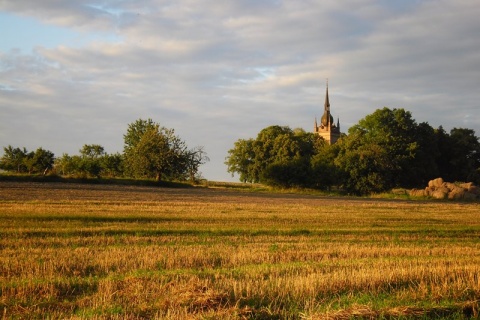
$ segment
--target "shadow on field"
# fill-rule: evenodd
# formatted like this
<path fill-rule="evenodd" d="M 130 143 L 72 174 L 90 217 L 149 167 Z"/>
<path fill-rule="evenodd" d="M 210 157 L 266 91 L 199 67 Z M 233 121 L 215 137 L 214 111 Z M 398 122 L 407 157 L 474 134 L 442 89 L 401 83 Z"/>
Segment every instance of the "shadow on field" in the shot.
<path fill-rule="evenodd" d="M 58 182 L 39 182 L 26 179 L 21 181 L 17 180 L 6 180 L 0 175 L 0 200 L 13 201 L 34 201 L 38 200 L 61 201 L 117 201 L 121 202 L 130 201 L 183 201 L 210 202 L 220 200 L 227 203 L 252 203 L 283 202 L 310 201 L 315 202 L 320 201 L 325 205 L 343 203 L 378 203 L 382 202 L 391 203 L 401 202 L 406 203 L 427 203 L 430 201 L 415 200 L 353 197 L 349 196 L 331 196 L 318 194 L 298 193 L 289 193 L 269 191 L 250 191 L 228 188 L 194 187 L 188 184 L 180 186 L 146 185 L 139 185 L 98 183 Z"/>

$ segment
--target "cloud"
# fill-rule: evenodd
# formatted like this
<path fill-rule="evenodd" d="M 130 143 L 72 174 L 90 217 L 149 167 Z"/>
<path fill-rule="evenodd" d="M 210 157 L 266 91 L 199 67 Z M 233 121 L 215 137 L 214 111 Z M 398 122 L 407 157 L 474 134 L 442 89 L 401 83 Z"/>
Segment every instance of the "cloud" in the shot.
<path fill-rule="evenodd" d="M 212 160 L 202 170 L 209 179 L 229 179 L 223 160 L 236 139 L 254 137 L 264 127 L 275 124 L 311 129 L 315 116 L 321 116 L 325 89 L 325 78 L 330 78 L 330 97 L 334 116 L 339 117 L 344 131 L 377 108 L 385 106 L 409 109 L 417 121 L 427 121 L 435 126 L 442 125 L 446 128 L 465 126 L 480 132 L 480 121 L 477 110 L 480 96 L 476 87 L 480 80 L 480 45 L 477 39 L 479 7 L 473 0 L 445 1 L 405 1 L 392 3 L 374 0 L 326 1 L 307 0 L 299 1 L 163 1 L 145 0 L 132 2 L 122 1 L 30 1 L 0 1 L 0 10 L 16 15 L 32 17 L 42 23 L 83 33 L 95 40 L 80 46 L 64 45 L 52 46 L 32 42 L 33 52 L 26 54 L 14 49 L 0 52 L 0 116 L 6 124 L 0 128 L 0 144 L 22 146 L 32 149 L 43 146 L 59 155 L 63 152 L 74 153 L 85 143 L 102 144 L 109 152 L 122 151 L 122 138 L 128 124 L 139 118 L 151 118 L 175 130 L 190 146 L 203 145 Z M 94 37 L 98 32 L 116 37 Z"/>

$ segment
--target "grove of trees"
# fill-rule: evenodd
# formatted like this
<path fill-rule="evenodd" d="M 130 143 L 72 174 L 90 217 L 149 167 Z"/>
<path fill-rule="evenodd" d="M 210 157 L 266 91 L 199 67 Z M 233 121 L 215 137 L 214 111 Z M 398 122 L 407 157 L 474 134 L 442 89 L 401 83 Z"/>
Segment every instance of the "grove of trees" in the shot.
<path fill-rule="evenodd" d="M 286 187 L 303 187 L 326 188 L 337 186 L 351 194 L 365 194 L 384 191 L 397 187 L 425 187 L 428 181 L 440 176 L 449 181 L 465 181 L 480 182 L 480 142 L 473 129 L 455 128 L 448 133 L 441 127 L 434 129 L 427 123 L 416 123 L 410 112 L 400 109 L 382 108 L 362 119 L 348 131 L 348 135 L 343 135 L 335 145 L 328 145 L 320 137 L 299 129 L 293 130 L 287 127 L 271 126 L 261 130 L 255 139 L 239 139 L 228 153 L 225 163 L 230 173 L 239 175 L 242 182 L 259 182 L 271 185 Z"/>
<path fill-rule="evenodd" d="M 14 148 L 9 145 L 8 147 L 4 147 L 4 154 L 0 161 L 0 169 L 7 171 L 11 171 L 19 173 L 27 173 L 32 174 L 45 173 L 53 167 L 54 161 L 54 154 L 50 151 L 39 148 L 34 152 L 29 152 L 24 148 Z"/>
<path fill-rule="evenodd" d="M 35 174 L 46 174 L 48 170 L 64 176 L 70 176 L 83 178 L 118 177 L 148 178 L 158 180 L 193 180 L 199 178 L 199 167 L 209 160 L 203 147 L 188 149 L 186 143 L 175 134 L 174 130 L 163 127 L 151 119 L 145 120 L 140 119 L 128 125 L 127 131 L 124 137 L 124 153 L 107 154 L 102 145 L 86 144 L 79 150 L 79 155 L 72 155 L 64 154 L 56 160 L 52 152 L 40 148 L 33 152 L 29 152 L 24 148 L 4 147 L 4 154 L 0 159 L 0 169 L 13 172 Z"/>

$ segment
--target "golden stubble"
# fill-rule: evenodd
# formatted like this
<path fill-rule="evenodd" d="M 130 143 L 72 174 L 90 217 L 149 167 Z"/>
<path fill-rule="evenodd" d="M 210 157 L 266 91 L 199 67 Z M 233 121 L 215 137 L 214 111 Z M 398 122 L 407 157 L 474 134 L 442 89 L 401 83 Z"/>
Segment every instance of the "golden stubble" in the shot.
<path fill-rule="evenodd" d="M 222 190 L 192 189 L 177 190 L 140 187 L 69 185 L 2 184 L 0 196 L 0 260 L 1 306 L 6 317 L 27 317 L 48 314 L 53 318 L 200 318 L 204 317 L 239 318 L 265 315 L 298 316 L 320 318 L 350 310 L 388 311 L 411 307 L 431 307 L 472 303 L 480 298 L 480 212 L 478 203 L 420 202 L 318 197 L 306 195 L 252 194 Z"/>

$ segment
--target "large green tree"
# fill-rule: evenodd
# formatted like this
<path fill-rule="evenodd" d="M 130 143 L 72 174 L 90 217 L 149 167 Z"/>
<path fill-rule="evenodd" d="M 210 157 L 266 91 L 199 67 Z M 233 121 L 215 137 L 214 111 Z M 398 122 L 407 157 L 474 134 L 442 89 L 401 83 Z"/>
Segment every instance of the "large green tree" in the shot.
<path fill-rule="evenodd" d="M 55 160 L 54 153 L 48 150 L 46 150 L 40 147 L 32 154 L 30 154 L 30 161 L 28 161 L 27 168 L 30 173 L 41 173 L 45 175 L 47 172 L 53 168 L 54 160 Z"/>
<path fill-rule="evenodd" d="M 377 110 L 360 121 L 349 130 L 349 135 L 339 144 L 340 150 L 334 162 L 343 173 L 343 185 L 350 192 L 361 194 L 384 191 L 394 187 L 401 186 L 407 187 L 414 186 L 435 173 L 434 163 L 435 153 L 427 152 L 428 141 L 433 135 L 433 131 L 426 123 L 418 125 L 412 117 L 411 113 L 402 109 L 394 109 L 385 108 Z M 428 165 L 433 166 L 428 170 L 423 169 Z"/>
<path fill-rule="evenodd" d="M 470 129 L 462 128 L 453 128 L 450 132 L 449 140 L 450 151 L 449 149 L 447 155 L 449 162 L 449 173 L 454 180 L 459 181 L 472 181 L 480 183 L 480 145 L 479 138 L 475 136 L 475 131 Z"/>
<path fill-rule="evenodd" d="M 230 173 L 239 173 L 241 181 L 248 182 L 261 182 L 263 174 L 265 173 L 267 167 L 273 164 L 284 164 L 293 158 L 296 152 L 297 146 L 296 142 L 292 138 L 294 133 L 290 128 L 281 126 L 271 126 L 264 129 L 259 132 L 256 139 L 244 140 L 240 140 L 235 143 L 234 148 L 228 151 L 229 155 L 226 160 L 226 164 Z"/>
<path fill-rule="evenodd" d="M 254 174 L 258 170 L 255 170 L 255 155 L 253 146 L 255 139 L 240 139 L 234 142 L 234 147 L 228 151 L 228 155 L 225 162 L 227 166 L 228 170 L 233 176 L 235 173 L 239 175 L 239 180 L 243 182 L 257 182 L 260 178 Z"/>
<path fill-rule="evenodd" d="M 102 158 L 106 156 L 106 153 L 103 146 L 95 144 L 90 145 L 86 144 L 80 149 L 80 155 L 81 159 L 80 164 L 80 170 L 84 172 L 88 176 L 97 177 L 98 179 L 101 175 L 102 169 Z"/>
<path fill-rule="evenodd" d="M 228 156 L 225 163 L 228 167 L 228 171 L 233 174 L 239 174 L 241 181 L 248 182 L 260 182 L 272 185 L 285 187 L 300 186 L 306 186 L 310 184 L 311 180 L 311 159 L 317 152 L 323 140 L 318 136 L 312 133 L 308 133 L 301 129 L 297 129 L 293 130 L 285 126 L 270 126 L 261 130 L 255 139 L 241 139 L 235 142 L 234 147 L 228 151 Z"/>
<path fill-rule="evenodd" d="M 166 180 L 185 179 L 189 177 L 195 176 L 200 165 L 208 161 L 205 151 L 200 147 L 190 150 L 187 147 L 186 143 L 176 135 L 174 130 L 163 127 L 156 123 L 152 119 L 144 120 L 140 119 L 128 125 L 127 133 L 124 136 L 124 150 L 125 168 L 128 174 L 135 177 L 142 177 L 153 178 L 158 181 L 166 179 Z"/>

